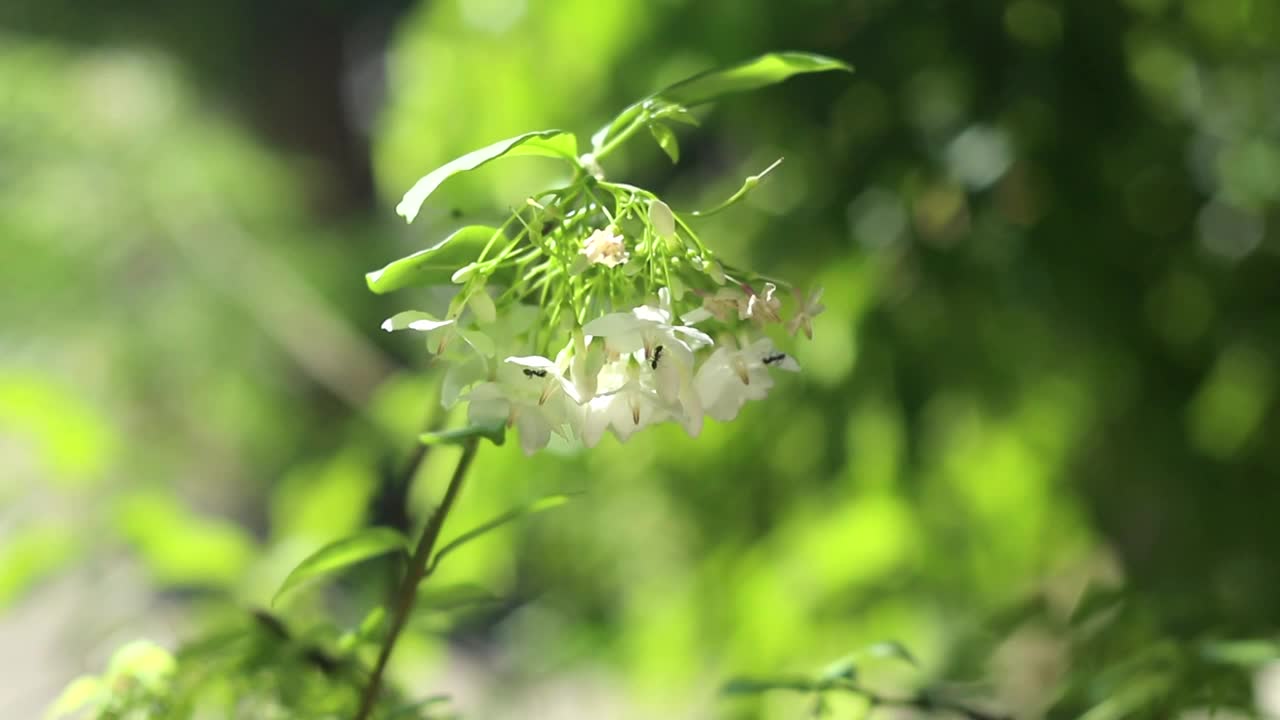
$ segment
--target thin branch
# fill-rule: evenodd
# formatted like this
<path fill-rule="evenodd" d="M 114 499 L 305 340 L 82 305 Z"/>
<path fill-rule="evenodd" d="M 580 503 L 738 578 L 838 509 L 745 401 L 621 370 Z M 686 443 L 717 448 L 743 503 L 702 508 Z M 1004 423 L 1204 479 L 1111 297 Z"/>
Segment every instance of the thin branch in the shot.
<path fill-rule="evenodd" d="M 471 438 L 463 445 L 463 452 L 441 502 L 429 518 L 396 595 L 391 623 L 374 668 L 362 697 L 356 720 L 368 720 L 371 716 L 380 692 L 383 675 L 399 635 L 405 626 L 414 606 L 419 585 L 428 574 L 428 563 L 432 555 L 445 521 L 459 493 L 468 470 L 477 450 L 478 438 Z"/>

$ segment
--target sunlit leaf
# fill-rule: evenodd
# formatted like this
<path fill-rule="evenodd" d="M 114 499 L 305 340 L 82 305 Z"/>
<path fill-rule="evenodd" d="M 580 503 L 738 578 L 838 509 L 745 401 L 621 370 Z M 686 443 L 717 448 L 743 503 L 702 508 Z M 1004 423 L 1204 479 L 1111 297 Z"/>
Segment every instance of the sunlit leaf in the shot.
<path fill-rule="evenodd" d="M 1210 643 L 1203 648 L 1203 653 L 1206 658 L 1217 662 L 1249 668 L 1256 668 L 1280 658 L 1280 643 L 1266 639 L 1251 639 L 1247 640 L 1226 641 Z"/>
<path fill-rule="evenodd" d="M 679 148 L 677 139 L 673 131 L 667 126 L 660 123 L 651 123 L 649 127 L 652 134 L 658 144 L 671 160 L 674 164 L 679 162 Z"/>
<path fill-rule="evenodd" d="M 456 174 L 475 169 L 495 159 L 506 156 L 539 156 L 560 158 L 577 165 L 577 142 L 573 134 L 558 130 L 548 130 L 528 133 L 499 141 L 469 153 L 439 167 L 420 179 L 405 195 L 395 211 L 411 223 L 416 217 L 424 201 L 447 179 Z"/>
<path fill-rule="evenodd" d="M 58 696 L 45 715 L 46 720 L 56 720 L 70 716 L 94 703 L 100 702 L 104 697 L 107 690 L 102 679 L 92 676 L 81 676 L 72 681 Z"/>
<path fill-rule="evenodd" d="M 655 95 L 661 99 L 688 107 L 711 101 L 726 95 L 752 90 L 778 83 L 798 74 L 839 70 L 852 73 L 853 67 L 840 60 L 816 54 L 800 52 L 780 52 L 768 54 L 734 65 L 701 73 L 668 87 Z"/>
<path fill-rule="evenodd" d="M 473 529 L 463 533 L 448 543 L 439 550 L 432 561 L 432 567 L 437 566 L 444 556 L 481 536 L 506 524 L 529 515 L 558 507 L 568 502 L 574 496 L 561 494 L 548 496 L 528 504 L 509 511 Z"/>
<path fill-rule="evenodd" d="M 423 433 L 419 435 L 420 442 L 427 445 L 460 445 L 474 438 L 487 438 L 496 445 L 502 445 L 505 440 L 506 425 L 502 424 L 494 425 L 472 425 L 456 429 Z"/>
<path fill-rule="evenodd" d="M 470 225 L 457 230 L 438 244 L 394 261 L 382 268 L 365 274 L 367 285 L 374 293 L 383 294 L 409 286 L 445 285 L 452 282 L 452 276 L 458 269 L 475 261 L 492 238 L 501 231 L 496 228 L 478 225 Z"/>
<path fill-rule="evenodd" d="M 853 68 L 843 61 L 815 54 L 799 52 L 781 52 L 767 54 L 738 64 L 697 74 L 657 92 L 623 110 L 614 120 L 592 136 L 593 147 L 597 151 L 622 130 L 644 113 L 659 113 L 668 105 L 676 104 L 685 108 L 712 101 L 722 96 L 760 88 L 777 83 L 798 74 L 836 70 L 852 72 Z"/>
<path fill-rule="evenodd" d="M 305 559 L 291 571 L 273 597 L 272 606 L 276 603 L 282 595 L 304 583 L 319 577 L 330 574 L 365 560 L 391 552 L 407 550 L 407 541 L 400 532 L 388 527 L 372 527 L 327 545 Z"/>

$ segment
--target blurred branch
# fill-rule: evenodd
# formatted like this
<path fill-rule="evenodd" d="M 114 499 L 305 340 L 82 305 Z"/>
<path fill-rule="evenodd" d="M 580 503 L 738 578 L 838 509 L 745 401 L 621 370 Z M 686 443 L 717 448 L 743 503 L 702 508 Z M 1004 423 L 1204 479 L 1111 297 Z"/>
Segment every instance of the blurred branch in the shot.
<path fill-rule="evenodd" d="M 234 220 L 231 210 L 219 202 L 217 192 L 198 180 L 181 189 L 181 213 L 174 211 L 172 203 L 157 198 L 154 212 L 178 248 L 189 258 L 191 268 L 211 286 L 243 309 L 311 379 L 361 413 L 375 386 L 395 369 L 392 360 L 348 325 L 344 318 L 312 285 L 285 261 L 267 249 Z"/>
<path fill-rule="evenodd" d="M 429 563 L 445 521 L 456 499 L 477 449 L 479 437 L 472 437 L 463 446 L 463 452 L 441 502 L 429 518 L 396 595 L 391 623 L 374 668 L 362 697 L 360 708 L 356 715 L 356 720 L 366 720 L 370 717 L 379 695 L 383 675 L 395 645 L 414 607 L 419 585 L 430 574 Z"/>

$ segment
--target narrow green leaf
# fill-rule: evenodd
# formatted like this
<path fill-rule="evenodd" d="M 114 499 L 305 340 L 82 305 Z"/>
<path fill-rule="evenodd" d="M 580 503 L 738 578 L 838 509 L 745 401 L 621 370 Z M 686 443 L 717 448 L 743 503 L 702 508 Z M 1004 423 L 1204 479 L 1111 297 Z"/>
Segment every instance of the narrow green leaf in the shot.
<path fill-rule="evenodd" d="M 874 644 L 866 648 L 863 653 L 871 657 L 900 660 L 914 667 L 919 667 L 919 664 L 914 656 L 901 643 L 894 641 L 887 641 Z"/>
<path fill-rule="evenodd" d="M 383 294 L 409 286 L 449 285 L 456 270 L 475 261 L 488 243 L 500 230 L 489 226 L 471 225 L 459 229 L 437 244 L 392 262 L 380 269 L 366 274 L 367 285 L 374 293 Z"/>
<path fill-rule="evenodd" d="M 856 665 L 857 654 L 855 653 L 844 657 L 828 665 L 821 673 L 819 677 L 821 682 L 826 683 L 838 680 L 855 680 L 857 672 L 857 663 Z"/>
<path fill-rule="evenodd" d="M 313 579 L 330 574 L 365 560 L 391 552 L 407 551 L 407 541 L 399 531 L 388 527 L 374 527 L 362 530 L 353 535 L 326 545 L 305 559 L 291 571 L 273 597 L 271 603 L 273 607 L 283 594 Z"/>
<path fill-rule="evenodd" d="M 1122 588 L 1090 585 L 1076 604 L 1068 618 L 1069 626 L 1078 627 L 1105 612 L 1120 607 L 1126 598 L 1126 593 Z"/>
<path fill-rule="evenodd" d="M 814 683 L 802 678 L 778 678 L 774 679 L 762 678 L 735 678 L 728 681 L 721 689 L 721 693 L 727 695 L 751 695 L 776 690 L 782 690 L 806 692 L 816 689 Z"/>
<path fill-rule="evenodd" d="M 738 64 L 697 74 L 657 92 L 623 110 L 615 119 L 592 136 L 593 149 L 597 151 L 643 113 L 659 113 L 666 105 L 675 104 L 686 108 L 711 101 L 726 95 L 756 89 L 777 83 L 798 74 L 836 70 L 852 72 L 853 68 L 843 61 L 815 54 L 799 52 L 780 52 L 767 54 Z"/>
<path fill-rule="evenodd" d="M 441 444 L 460 445 L 475 437 L 487 438 L 496 445 L 502 445 L 505 440 L 505 424 L 495 425 L 474 425 L 450 430 L 422 433 L 419 437 L 420 442 L 427 445 L 437 445 Z"/>
<path fill-rule="evenodd" d="M 661 103 L 657 110 L 652 111 L 654 120 L 669 120 L 693 126 L 695 127 L 700 126 L 700 121 L 684 106 L 672 103 Z"/>
<path fill-rule="evenodd" d="M 437 566 L 443 557 L 467 543 L 503 525 L 526 516 L 561 506 L 569 501 L 574 496 L 561 494 L 548 496 L 528 504 L 509 511 L 473 529 L 463 533 L 441 548 L 436 554 L 431 564 L 432 568 Z"/>
<path fill-rule="evenodd" d="M 674 164 L 679 162 L 679 150 L 677 138 L 672 130 L 667 126 L 660 123 L 650 123 L 649 128 L 657 143 L 668 156 Z"/>
<path fill-rule="evenodd" d="M 425 718 L 420 712 L 432 706 L 450 701 L 450 695 L 439 694 L 430 696 L 393 709 L 386 715 L 386 720 L 409 720 L 415 718 Z"/>
<path fill-rule="evenodd" d="M 358 629 L 358 636 L 362 639 L 369 640 L 379 638 L 385 625 L 386 615 L 385 607 L 380 606 L 376 606 L 371 610 L 361 622 Z"/>
<path fill-rule="evenodd" d="M 437 612 L 446 612 L 476 605 L 490 605 L 500 603 L 504 600 L 483 586 L 472 583 L 464 583 L 433 588 L 423 584 L 418 593 L 415 603 L 415 611 L 424 613 Z"/>
<path fill-rule="evenodd" d="M 1253 669 L 1280 658 L 1280 643 L 1265 639 L 1251 639 L 1247 640 L 1226 641 L 1210 643 L 1203 647 L 1202 654 L 1211 661 Z"/>
<path fill-rule="evenodd" d="M 396 212 L 410 222 L 415 219 L 426 199 L 446 180 L 456 174 L 475 169 L 495 159 L 506 156 L 540 156 L 564 159 L 578 167 L 577 142 L 574 134 L 558 130 L 544 130 L 505 139 L 471 152 L 443 165 L 424 176 L 407 192 L 396 208 Z"/>
<path fill-rule="evenodd" d="M 720 212 L 736 204 L 746 197 L 759 183 L 762 179 L 779 166 L 783 159 L 781 157 L 758 174 L 747 177 L 741 187 L 731 196 L 720 204 L 709 210 L 703 211 L 691 211 L 690 215 L 696 217 L 706 217 Z"/>
<path fill-rule="evenodd" d="M 816 54 L 800 52 L 781 52 L 768 54 L 734 65 L 701 73 L 668 87 L 655 95 L 661 99 L 689 107 L 714 100 L 725 95 L 747 91 L 778 83 L 798 74 L 839 70 L 852 73 L 853 68 L 843 61 Z"/>

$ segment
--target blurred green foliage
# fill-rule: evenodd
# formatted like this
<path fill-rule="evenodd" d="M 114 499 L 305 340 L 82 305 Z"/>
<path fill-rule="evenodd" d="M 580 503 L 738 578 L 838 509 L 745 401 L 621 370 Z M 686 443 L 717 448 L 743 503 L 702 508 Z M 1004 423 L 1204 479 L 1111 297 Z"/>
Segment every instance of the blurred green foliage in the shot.
<path fill-rule="evenodd" d="M 376 332 L 378 321 L 405 304 L 367 293 L 363 273 L 439 240 L 463 222 L 489 222 L 560 170 L 553 161 L 517 160 L 450 179 L 410 228 L 393 216 L 394 202 L 425 171 L 470 150 L 539 126 L 589 133 L 633 100 L 695 71 L 781 47 L 818 51 L 855 64 L 855 77 L 811 76 L 697 111 L 702 128 L 679 128 L 680 166 L 645 139 L 610 158 L 609 175 L 662 190 L 679 210 L 713 206 L 778 157 L 786 160 L 741 206 L 700 222 L 718 252 L 827 291 L 813 344 L 796 349 L 804 373 L 730 425 L 711 425 L 696 441 L 669 427 L 581 455 L 523 457 L 516 446 L 484 447 L 443 540 L 542 495 L 582 490 L 585 495 L 553 513 L 504 527 L 454 553 L 431 580 L 444 588 L 472 582 L 499 600 L 423 618 L 392 670 L 418 696 L 450 691 L 469 717 L 557 716 L 560 695 L 603 716 L 804 717 L 812 698 L 787 693 L 718 699 L 727 678 L 810 675 L 853 649 L 892 639 L 911 649 L 922 669 L 868 668 L 875 681 L 907 689 L 946 678 L 1018 717 L 1164 717 L 1221 703 L 1278 712 L 1273 643 L 1280 597 L 1277 376 L 1280 4 L 1245 0 L 714 3 L 469 0 L 352 3 L 82 4 L 16 0 L 0 8 L 0 541 L 0 660 L 25 666 L 23 621 L 62 593 L 77 608 L 26 683 L 7 683 L 0 704 L 32 716 L 77 672 L 102 667 L 114 644 L 164 628 L 188 638 L 226 627 L 261 633 L 244 608 L 265 606 L 291 566 L 325 544 L 370 524 L 409 528 L 424 517 L 457 461 L 456 449 L 432 448 L 412 484 L 400 474 L 424 424 L 443 424 L 421 346 Z M 387 591 L 389 561 L 364 563 L 334 583 L 293 592 L 281 606 L 298 643 L 242 646 L 269 675 L 319 647 L 327 657 L 365 657 L 371 647 L 350 639 Z M 1097 587 L 1121 587 L 1125 605 L 1079 621 Z M 1259 643 L 1245 661 L 1227 640 Z M 306 635 L 326 615 L 343 628 Z"/>

